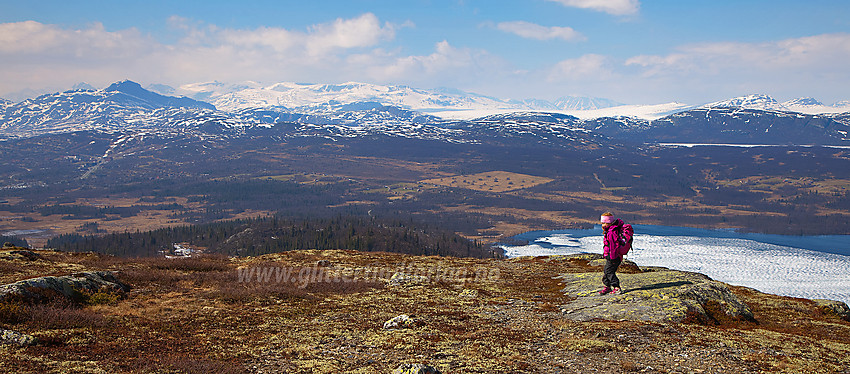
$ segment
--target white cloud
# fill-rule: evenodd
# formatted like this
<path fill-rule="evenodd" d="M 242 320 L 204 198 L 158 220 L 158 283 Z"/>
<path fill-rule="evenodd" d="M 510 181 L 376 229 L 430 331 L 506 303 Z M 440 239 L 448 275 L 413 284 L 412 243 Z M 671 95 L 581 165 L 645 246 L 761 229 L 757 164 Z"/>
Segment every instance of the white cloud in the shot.
<path fill-rule="evenodd" d="M 83 80 L 99 87 L 121 79 L 173 84 L 209 80 L 303 80 L 332 81 L 353 70 L 338 64 L 351 54 L 374 48 L 393 39 L 398 28 L 411 26 L 410 22 L 400 25 L 380 22 L 374 14 L 367 13 L 360 16 L 314 25 L 302 31 L 273 27 L 261 27 L 253 29 L 230 29 L 172 16 L 168 22 L 179 35 L 176 42 L 163 43 L 141 34 L 135 29 L 108 31 L 100 23 L 84 28 L 67 28 L 33 21 L 0 24 L 0 94 L 31 88 L 53 87 L 64 88 Z"/>
<path fill-rule="evenodd" d="M 364 47 L 375 45 L 381 41 L 393 39 L 395 34 L 395 27 L 388 23 L 382 27 L 377 17 L 373 14 L 368 13 L 356 18 L 347 20 L 339 18 L 330 24 L 322 24 L 311 27 L 306 43 L 308 50 L 314 54 L 318 54 L 338 48 L 342 49 Z"/>
<path fill-rule="evenodd" d="M 569 41 L 582 41 L 587 39 L 582 34 L 569 27 L 547 27 L 523 21 L 513 21 L 511 22 L 503 22 L 496 25 L 499 30 L 515 34 L 524 38 L 541 40 L 558 39 Z"/>
<path fill-rule="evenodd" d="M 608 67 L 609 63 L 609 58 L 596 54 L 589 54 L 577 58 L 564 60 L 559 62 L 549 69 L 547 80 L 551 82 L 572 81 L 598 81 L 602 79 L 610 79 L 615 73 Z"/>
<path fill-rule="evenodd" d="M 690 82 L 683 85 L 694 90 L 702 89 L 723 92 L 719 95 L 733 96 L 757 92 L 764 92 L 789 98 L 810 94 L 800 91 L 804 88 L 817 87 L 819 91 L 837 98 L 844 97 L 842 93 L 844 82 L 850 81 L 850 73 L 845 62 L 850 60 L 850 34 L 824 34 L 814 36 L 759 43 L 722 42 L 687 45 L 676 48 L 672 53 L 665 55 L 638 55 L 624 61 L 625 68 L 635 68 L 640 79 L 667 87 L 675 87 L 674 82 Z M 722 96 L 716 99 L 727 98 Z"/>
<path fill-rule="evenodd" d="M 559 3 L 565 6 L 599 11 L 614 15 L 630 15 L 638 13 L 640 6 L 640 2 L 637 0 L 547 0 Z"/>
<path fill-rule="evenodd" d="M 636 65 L 647 69 L 645 73 L 649 75 L 666 74 L 689 71 L 719 71 L 731 69 L 747 69 L 769 71 L 777 71 L 803 68 L 810 69 L 825 68 L 830 69 L 845 66 L 846 61 L 850 56 L 850 34 L 825 34 L 822 35 L 762 43 L 743 43 L 731 42 L 709 43 L 681 46 L 673 53 L 666 55 L 642 55 L 633 57 L 625 61 L 626 65 Z"/>
<path fill-rule="evenodd" d="M 502 59 L 485 51 L 468 48 L 458 48 L 453 46 L 446 40 L 436 43 L 433 53 L 426 55 L 398 56 L 393 54 L 372 55 L 368 57 L 360 56 L 358 62 L 369 70 L 371 78 L 382 82 L 394 82 L 403 81 L 409 84 L 420 84 L 430 87 L 442 85 L 454 87 L 474 85 L 478 85 L 483 81 L 491 80 L 500 81 L 509 67 Z"/>
<path fill-rule="evenodd" d="M 65 89 L 76 83 L 83 81 L 105 83 L 100 80 L 105 75 L 112 75 L 114 81 L 125 78 L 138 67 L 138 63 L 146 56 L 154 52 L 155 42 L 134 29 L 130 29 L 112 32 L 105 30 L 102 24 L 96 23 L 80 29 L 64 29 L 58 26 L 31 21 L 0 24 L 0 74 L 0 94 L 29 89 L 40 90 L 47 87 Z"/>
<path fill-rule="evenodd" d="M 159 41 L 134 29 L 108 30 L 101 24 L 70 28 L 31 21 L 0 24 L 0 96 L 19 90 L 50 88 L 52 92 L 85 81 L 99 88 L 121 79 L 174 85 L 213 80 L 236 82 L 250 80 L 264 82 L 297 81 L 327 82 L 364 81 L 375 83 L 407 84 L 423 88 L 445 86 L 507 98 L 554 98 L 569 93 L 611 98 L 622 102 L 653 103 L 676 100 L 697 104 L 760 91 L 787 100 L 801 95 L 814 96 L 824 102 L 848 99 L 846 85 L 850 78 L 846 63 L 850 58 L 850 33 L 828 34 L 760 43 L 721 42 L 685 45 L 674 48 L 668 53 L 638 55 L 623 59 L 603 54 L 587 54 L 555 63 L 535 62 L 535 67 L 519 67 L 483 49 L 443 41 L 435 43 L 431 51 L 414 54 L 393 42 L 398 29 L 409 26 L 381 22 L 375 15 L 368 13 L 357 17 L 335 20 L 299 30 L 274 27 L 232 29 L 176 17 L 169 20 L 175 31 L 173 41 Z M 548 38 L 576 38 L 563 30 L 522 22 L 512 22 L 492 26 L 527 37 Z"/>
<path fill-rule="evenodd" d="M 329 23 L 313 25 L 306 32 L 274 27 L 261 27 L 254 29 L 220 29 L 214 26 L 192 25 L 190 20 L 172 17 L 172 24 L 187 33 L 187 37 L 183 39 L 183 43 L 193 45 L 209 45 L 230 46 L 241 49 L 263 49 L 283 53 L 305 53 L 312 57 L 320 57 L 343 50 L 370 47 L 394 38 L 397 26 L 389 23 L 382 25 L 374 14 L 368 13 L 352 19 L 339 18 Z"/>
<path fill-rule="evenodd" d="M 393 39 L 398 29 L 412 26 L 410 22 L 399 25 L 380 22 L 375 15 L 369 13 L 349 19 L 340 19 L 299 30 L 270 27 L 247 29 L 224 28 L 179 17 L 171 17 L 168 21 L 175 33 L 175 42 L 164 43 L 141 35 L 135 30 L 108 31 L 98 24 L 85 29 L 66 28 L 35 22 L 0 25 L 0 71 L 0 94 L 31 88 L 65 89 L 78 82 L 84 81 L 100 88 L 120 79 L 130 79 L 143 83 L 163 83 L 173 85 L 213 80 L 235 82 L 250 80 L 263 82 L 302 81 L 324 82 L 369 81 L 376 83 L 397 83 L 423 86 L 480 87 L 482 82 L 495 85 L 501 83 L 503 77 L 513 75 L 513 68 L 502 59 L 481 49 L 455 47 L 446 40 L 436 43 L 431 53 L 416 55 L 403 54 L 400 49 L 383 49 Z"/>
<path fill-rule="evenodd" d="M 85 29 L 73 30 L 64 30 L 57 26 L 44 24 L 33 21 L 24 22 L 0 24 L 0 52 L 4 56 L 45 54 L 60 56 L 64 54 L 82 55 L 87 52 L 96 51 L 123 54 L 150 42 L 134 29 L 130 29 L 117 32 L 107 32 L 101 23 L 95 23 Z"/>

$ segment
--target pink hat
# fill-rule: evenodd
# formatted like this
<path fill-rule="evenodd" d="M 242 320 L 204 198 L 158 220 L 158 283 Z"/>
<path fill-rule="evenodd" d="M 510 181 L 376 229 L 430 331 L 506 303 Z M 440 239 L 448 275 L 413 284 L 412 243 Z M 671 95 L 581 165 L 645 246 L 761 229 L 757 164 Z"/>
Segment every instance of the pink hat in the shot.
<path fill-rule="evenodd" d="M 613 216 L 603 215 L 601 217 L 601 223 L 612 223 L 616 220 L 615 219 Z"/>

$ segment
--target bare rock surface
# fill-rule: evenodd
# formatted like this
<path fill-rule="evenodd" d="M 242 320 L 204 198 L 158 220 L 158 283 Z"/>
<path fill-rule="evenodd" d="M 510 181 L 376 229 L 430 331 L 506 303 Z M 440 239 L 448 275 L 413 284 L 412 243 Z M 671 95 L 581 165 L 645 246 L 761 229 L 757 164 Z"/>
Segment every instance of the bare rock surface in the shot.
<path fill-rule="evenodd" d="M 626 320 L 656 322 L 680 322 L 693 319 L 702 322 L 716 322 L 720 320 L 753 320 L 753 314 L 748 305 L 737 298 L 724 283 L 715 281 L 702 274 L 680 271 L 663 268 L 649 268 L 635 272 L 618 273 L 623 293 L 616 295 L 599 295 L 598 291 L 601 287 L 601 274 L 596 272 L 582 273 L 566 273 L 559 276 L 564 285 L 563 294 L 575 298 L 568 303 L 560 306 L 567 318 L 578 321 L 601 320 Z M 577 258 L 586 259 L 591 267 L 600 262 L 591 255 L 578 255 Z"/>
<path fill-rule="evenodd" d="M 389 320 L 384 323 L 383 328 L 385 329 L 389 329 L 406 328 L 415 326 L 415 320 L 406 314 L 402 314 Z"/>
<path fill-rule="evenodd" d="M 422 364 L 403 364 L 396 368 L 393 372 L 393 374 L 440 374 L 441 372 L 437 369 L 431 366 L 426 365 Z"/>
<path fill-rule="evenodd" d="M 815 304 L 819 306 L 823 310 L 829 313 L 833 313 L 838 316 L 846 320 L 850 321 L 850 309 L 846 303 L 840 301 L 821 299 L 814 299 Z"/>
<path fill-rule="evenodd" d="M 94 293 L 103 290 L 111 292 L 122 293 L 130 291 L 130 287 L 117 280 L 112 272 L 106 271 L 94 271 L 77 273 L 66 276 L 48 276 L 28 279 L 0 286 L 0 301 L 10 297 L 21 297 L 26 300 L 35 301 L 42 301 L 43 298 L 50 297 L 52 293 L 60 295 L 73 300 L 79 298 L 82 292 Z"/>
<path fill-rule="evenodd" d="M 37 339 L 30 335 L 20 333 L 10 330 L 0 328 L 0 345 L 15 345 L 23 347 L 32 345 L 36 343 Z"/>

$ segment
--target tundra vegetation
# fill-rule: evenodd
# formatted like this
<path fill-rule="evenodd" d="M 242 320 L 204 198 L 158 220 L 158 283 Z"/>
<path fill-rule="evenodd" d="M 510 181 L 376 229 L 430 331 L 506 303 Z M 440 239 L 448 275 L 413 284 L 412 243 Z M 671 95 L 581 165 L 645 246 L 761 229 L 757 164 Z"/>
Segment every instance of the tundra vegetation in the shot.
<path fill-rule="evenodd" d="M 581 296 L 582 277 L 599 278 L 598 256 L 527 257 L 508 260 L 429 256 L 343 250 L 298 250 L 252 257 L 203 256 L 179 259 L 118 257 L 93 253 L 34 251 L 35 256 L 23 256 L 24 248 L 6 248 L 0 255 L 0 284 L 41 276 L 107 270 L 132 289 L 126 292 L 100 290 L 73 301 L 56 296 L 41 299 L 5 298 L 0 302 L 0 328 L 36 338 L 35 343 L 0 345 L 0 366 L 21 373 L 64 372 L 221 373 L 298 372 L 328 373 L 389 372 L 405 364 L 425 364 L 445 372 L 633 372 L 647 370 L 666 372 L 842 372 L 850 362 L 850 323 L 833 310 L 812 301 L 764 294 L 752 289 L 716 284 L 700 275 L 625 265 L 622 279 L 642 286 L 617 297 Z M 678 300 L 694 304 L 674 321 L 642 318 L 666 311 L 660 307 L 640 315 L 641 307 L 672 304 Z M 632 308 L 634 313 L 608 313 L 602 308 L 577 313 L 574 307 L 592 299 L 615 308 Z M 685 295 L 700 287 L 723 293 L 722 304 Z M 745 305 L 750 313 L 731 313 L 733 301 Z"/>

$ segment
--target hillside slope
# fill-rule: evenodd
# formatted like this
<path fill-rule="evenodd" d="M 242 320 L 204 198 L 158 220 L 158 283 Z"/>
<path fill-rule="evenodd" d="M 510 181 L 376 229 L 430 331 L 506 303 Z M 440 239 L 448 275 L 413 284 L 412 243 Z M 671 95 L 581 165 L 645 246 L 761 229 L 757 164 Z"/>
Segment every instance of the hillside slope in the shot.
<path fill-rule="evenodd" d="M 593 256 L 524 258 L 508 260 L 429 257 L 347 251 L 294 251 L 258 257 L 123 260 L 92 254 L 74 254 L 45 251 L 24 255 L 17 248 L 0 251 L 0 282 L 6 283 L 41 275 L 97 270 L 114 270 L 119 280 L 134 287 L 128 294 L 92 293 L 80 303 L 27 304 L 22 301 L 0 303 L 0 327 L 39 338 L 37 343 L 23 347 L 9 344 L 0 346 L 0 366 L 24 372 L 99 372 L 340 373 L 388 373 L 403 364 L 426 364 L 445 372 L 588 372 L 592 371 L 731 372 L 781 371 L 794 372 L 842 372 L 850 362 L 850 323 L 812 301 L 762 294 L 755 290 L 719 284 L 724 300 L 738 300 L 748 307 L 753 317 L 733 318 L 713 298 L 697 303 L 704 313 L 692 307 L 679 322 L 649 321 L 610 314 L 600 307 L 591 318 L 569 318 L 575 311 L 564 308 L 582 300 L 612 301 L 616 298 L 572 294 L 576 278 L 597 279 L 601 272 Z M 697 275 L 658 269 L 647 272 L 630 265 L 623 268 L 626 306 L 653 306 L 639 295 L 655 293 L 676 300 L 686 300 L 675 291 L 705 280 Z M 643 277 L 645 283 L 628 284 L 632 278 L 659 273 L 685 279 L 676 283 L 659 276 Z"/>

